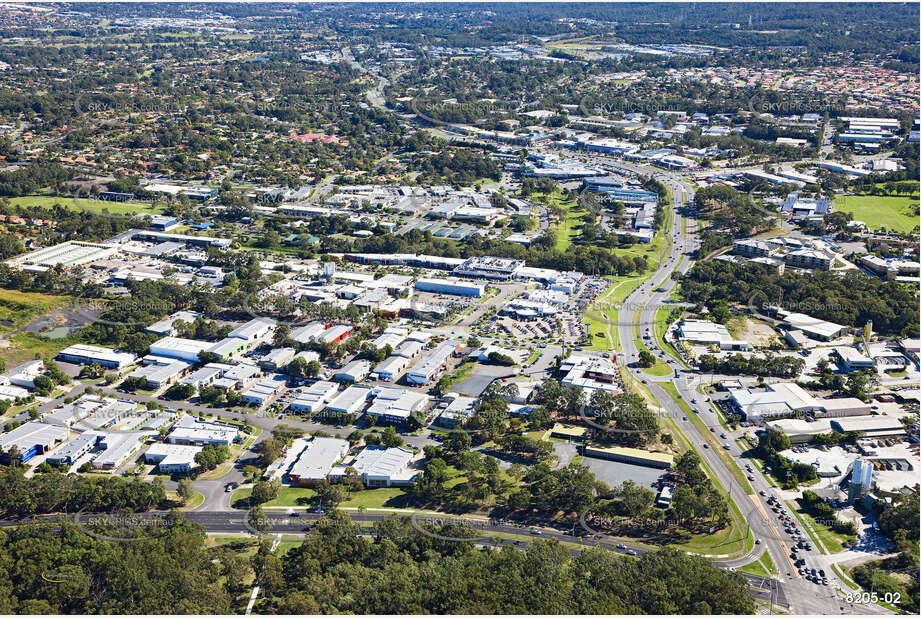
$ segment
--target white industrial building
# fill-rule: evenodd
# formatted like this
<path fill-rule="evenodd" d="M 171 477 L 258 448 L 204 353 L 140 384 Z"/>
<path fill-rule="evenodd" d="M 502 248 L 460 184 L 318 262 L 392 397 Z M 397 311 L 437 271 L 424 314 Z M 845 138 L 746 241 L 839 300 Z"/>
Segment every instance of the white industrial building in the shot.
<path fill-rule="evenodd" d="M 748 342 L 734 339 L 724 325 L 705 320 L 683 320 L 678 325 L 677 334 L 680 339 L 694 343 L 718 346 L 720 350 L 734 350 L 747 351 L 753 347 Z"/>
<path fill-rule="evenodd" d="M 332 379 L 339 382 L 352 384 L 360 382 L 367 378 L 371 370 L 371 362 L 363 358 L 358 360 L 353 360 L 333 374 Z"/>
<path fill-rule="evenodd" d="M 376 366 L 373 372 L 379 380 L 388 381 L 392 381 L 409 366 L 410 359 L 404 356 L 394 355 L 387 358 Z"/>
<path fill-rule="evenodd" d="M 408 468 L 416 455 L 412 451 L 402 448 L 388 448 L 377 446 L 367 446 L 351 460 L 333 468 L 328 475 L 329 480 L 334 481 L 342 480 L 346 473 L 346 469 L 350 467 L 354 469 L 365 486 L 370 488 L 377 487 L 412 486 L 415 482 L 419 475 L 419 471 Z"/>
<path fill-rule="evenodd" d="M 271 369 L 277 369 L 286 365 L 290 360 L 294 358 L 296 351 L 294 348 L 287 347 L 275 348 L 271 350 L 258 361 L 264 367 Z"/>
<path fill-rule="evenodd" d="M 222 361 L 226 362 L 230 360 L 234 357 L 244 352 L 249 348 L 250 344 L 249 340 L 229 336 L 211 345 L 206 351 L 210 354 L 212 354 Z"/>
<path fill-rule="evenodd" d="M 848 346 L 841 346 L 834 348 L 834 353 L 837 357 L 839 366 L 846 372 L 865 370 L 875 370 L 875 363 L 873 359 L 861 353 L 858 349 Z"/>
<path fill-rule="evenodd" d="M 309 441 L 288 472 L 288 476 L 291 482 L 300 486 L 310 486 L 315 484 L 319 481 L 327 478 L 333 467 L 348 453 L 349 447 L 348 441 L 342 439 L 325 437 L 315 437 Z"/>
<path fill-rule="evenodd" d="M 283 381 L 273 378 L 263 378 L 242 393 L 242 399 L 244 403 L 260 406 L 266 405 L 279 391 L 284 385 Z"/>
<path fill-rule="evenodd" d="M 147 327 L 144 331 L 161 336 L 171 336 L 176 334 L 175 324 L 179 321 L 190 323 L 194 322 L 202 314 L 192 311 L 177 311 L 169 316 Z"/>
<path fill-rule="evenodd" d="M 133 354 L 126 352 L 120 352 L 100 346 L 80 344 L 76 344 L 66 348 L 58 353 L 57 359 L 65 362 L 84 365 L 93 364 L 98 364 L 103 367 L 113 369 L 120 369 L 136 362 L 137 357 Z"/>
<path fill-rule="evenodd" d="M 167 436 L 166 441 L 172 444 L 180 444 L 200 446 L 209 445 L 228 446 L 232 444 L 238 433 L 236 428 L 226 424 L 201 420 L 191 415 L 182 415 Z"/>
<path fill-rule="evenodd" d="M 0 385 L 8 385 L 20 387 L 26 389 L 34 389 L 34 379 L 38 376 L 43 374 L 46 369 L 44 363 L 41 359 L 35 359 L 21 364 L 3 373 L 0 377 Z"/>
<path fill-rule="evenodd" d="M 333 415 L 350 416 L 355 416 L 360 414 L 366 402 L 371 394 L 371 389 L 364 386 L 357 386 L 353 385 L 348 387 L 329 402 L 325 409 L 327 414 Z"/>
<path fill-rule="evenodd" d="M 192 386 L 197 390 L 212 385 L 222 374 L 226 370 L 232 366 L 218 363 L 210 363 L 181 379 L 180 383 L 184 384 L 188 384 Z"/>
<path fill-rule="evenodd" d="M 414 358 L 419 355 L 425 346 L 425 342 L 414 339 L 408 339 L 400 344 L 394 351 L 394 355 L 401 356 L 410 359 Z"/>
<path fill-rule="evenodd" d="M 400 334 L 393 332 L 385 332 L 370 342 L 369 345 L 377 349 L 384 349 L 389 345 L 393 351 L 394 349 L 406 339 L 406 334 Z"/>
<path fill-rule="evenodd" d="M 822 341 L 826 341 L 837 338 L 846 332 L 847 327 L 834 323 L 823 320 L 801 313 L 788 312 L 782 309 L 777 311 L 777 315 L 790 329 L 802 331 L 811 338 Z"/>
<path fill-rule="evenodd" d="M 480 297 L 484 295 L 485 291 L 485 285 L 457 280 L 430 278 L 420 278 L 414 286 L 417 291 L 456 295 L 474 297 Z"/>
<path fill-rule="evenodd" d="M 270 333 L 276 325 L 275 321 L 267 318 L 255 318 L 236 328 L 227 335 L 230 337 L 242 339 L 251 343 L 264 337 Z"/>
<path fill-rule="evenodd" d="M 213 382 L 213 386 L 227 390 L 241 390 L 247 386 L 250 382 L 261 374 L 260 370 L 257 366 L 244 363 L 233 365 L 228 369 L 224 370 L 220 378 Z"/>
<path fill-rule="evenodd" d="M 105 433 L 98 443 L 98 448 L 103 450 L 92 460 L 92 466 L 97 469 L 116 469 L 126 462 L 140 447 L 147 434 L 141 433 Z"/>
<path fill-rule="evenodd" d="M 490 354 L 497 354 L 509 357 L 516 364 L 522 364 L 529 354 L 527 350 L 507 348 L 493 344 L 492 344 L 471 352 L 468 357 L 482 363 L 490 362 Z"/>
<path fill-rule="evenodd" d="M 160 474 L 189 473 L 195 466 L 195 455 L 201 451 L 203 447 L 190 445 L 163 443 L 154 443 L 145 453 L 144 457 L 147 464 L 156 464 Z"/>
<path fill-rule="evenodd" d="M 436 420 L 436 424 L 450 428 L 464 423 L 474 415 L 474 408 L 477 398 L 459 395 L 454 397 L 442 411 Z"/>
<path fill-rule="evenodd" d="M 5 433 L 0 433 L 0 462 L 8 463 L 11 449 L 15 447 L 19 452 L 20 461 L 26 463 L 35 456 L 46 453 L 68 438 L 69 432 L 67 428 L 36 421 L 29 421 Z"/>
<path fill-rule="evenodd" d="M 213 347 L 213 343 L 169 336 L 161 339 L 150 345 L 150 354 L 158 356 L 186 361 L 190 363 L 195 363 L 199 362 L 199 354 Z"/>
<path fill-rule="evenodd" d="M 189 369 L 190 364 L 186 362 L 176 360 L 176 361 L 165 363 L 153 363 L 140 367 L 129 373 L 127 377 L 144 379 L 150 389 L 158 389 L 162 387 L 173 383 L 184 373 Z"/>
<path fill-rule="evenodd" d="M 764 419 L 791 417 L 797 412 L 825 418 L 865 415 L 872 413 L 869 405 L 855 398 L 820 399 L 813 396 L 797 384 L 790 382 L 780 382 L 768 385 L 764 391 L 757 391 L 750 389 L 730 389 L 728 402 L 731 407 L 744 416 L 747 421 L 758 422 Z"/>
<path fill-rule="evenodd" d="M 30 395 L 29 391 L 22 387 L 9 385 L 0 385 L 0 400 L 7 400 L 13 402 L 19 399 L 28 397 Z"/>
<path fill-rule="evenodd" d="M 315 321 L 298 328 L 290 332 L 289 338 L 301 344 L 307 344 L 313 341 L 329 327 L 325 322 L 317 322 Z"/>
<path fill-rule="evenodd" d="M 136 412 L 138 408 L 137 403 L 132 401 L 123 401 L 110 397 L 84 394 L 78 399 L 44 415 L 42 420 L 47 423 L 68 427 L 72 427 L 79 423 L 84 428 L 101 429 L 113 425 L 124 418 Z"/>
<path fill-rule="evenodd" d="M 335 397 L 338 392 L 338 386 L 335 382 L 324 381 L 320 380 L 310 385 L 303 390 L 290 405 L 290 409 L 296 411 L 302 411 L 310 413 L 315 413 L 321 410 Z"/>
<path fill-rule="evenodd" d="M 448 361 L 451 357 L 458 353 L 460 346 L 459 342 L 453 340 L 449 340 L 442 343 L 414 365 L 406 374 L 407 381 L 411 384 L 423 385 L 429 383 L 439 372 L 445 368 Z"/>
<path fill-rule="evenodd" d="M 79 435 L 56 451 L 45 458 L 49 462 L 61 465 L 73 465 L 76 461 L 96 448 L 98 442 L 102 435 L 94 432 L 84 432 Z"/>
<path fill-rule="evenodd" d="M 109 258 L 118 253 L 118 247 L 113 245 L 80 241 L 68 241 L 63 243 L 49 247 L 44 247 L 36 250 L 13 258 L 5 262 L 11 266 L 30 272 L 42 272 L 59 265 L 67 269 L 71 267 Z"/>

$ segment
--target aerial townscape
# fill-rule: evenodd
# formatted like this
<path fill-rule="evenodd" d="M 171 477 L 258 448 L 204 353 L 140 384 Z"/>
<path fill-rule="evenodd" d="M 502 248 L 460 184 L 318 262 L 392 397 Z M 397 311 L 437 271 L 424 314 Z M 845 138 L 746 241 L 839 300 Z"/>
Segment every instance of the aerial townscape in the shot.
<path fill-rule="evenodd" d="M 247 3 L 5 3 L 0 4 L 0 614 L 701 615 L 918 615 L 921 358 L 919 173 L 921 18 L 918 3 Z"/>

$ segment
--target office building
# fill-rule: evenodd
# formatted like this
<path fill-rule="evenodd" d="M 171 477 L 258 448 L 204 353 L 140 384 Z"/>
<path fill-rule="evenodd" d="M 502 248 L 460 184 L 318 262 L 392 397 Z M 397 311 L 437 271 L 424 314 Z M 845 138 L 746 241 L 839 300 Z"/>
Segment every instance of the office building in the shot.
<path fill-rule="evenodd" d="M 166 438 L 167 443 L 201 446 L 208 445 L 223 446 L 230 446 L 237 436 L 237 429 L 231 425 L 201 420 L 196 417 L 188 415 L 183 415 L 178 420 Z"/>
<path fill-rule="evenodd" d="M 373 401 L 365 412 L 369 417 L 377 419 L 387 423 L 400 424 L 407 422 L 414 413 L 423 411 L 427 406 L 430 400 L 428 396 L 418 392 L 396 387 L 378 387 L 373 390 Z"/>
<path fill-rule="evenodd" d="M 349 467 L 355 469 L 359 478 L 367 488 L 384 487 L 408 487 L 413 485 L 421 472 L 409 468 L 415 456 L 412 450 L 401 448 L 387 448 L 379 446 L 367 446 L 351 460 L 333 468 L 328 475 L 330 481 L 341 481 Z"/>
<path fill-rule="evenodd" d="M 348 453 L 349 447 L 348 441 L 336 438 L 322 437 L 314 437 L 306 446 L 292 465 L 288 473 L 289 480 L 298 486 L 307 487 L 315 485 L 318 481 L 326 479 L 334 466 Z"/>
<path fill-rule="evenodd" d="M 185 361 L 193 364 L 199 362 L 199 354 L 213 347 L 213 343 L 169 336 L 161 339 L 150 345 L 150 354 Z"/>
<path fill-rule="evenodd" d="M 10 451 L 14 448 L 18 450 L 20 462 L 24 463 L 36 456 L 46 453 L 67 439 L 69 432 L 68 428 L 36 421 L 29 421 L 8 432 L 0 433 L 0 462 L 8 464 L 10 460 Z"/>
<path fill-rule="evenodd" d="M 80 344 L 75 344 L 64 349 L 58 354 L 57 359 L 64 362 L 83 365 L 96 364 L 108 369 L 120 369 L 136 362 L 137 357 L 133 354 L 126 352 L 120 352 L 100 346 Z"/>
<path fill-rule="evenodd" d="M 423 385 L 428 383 L 441 371 L 445 368 L 449 359 L 459 352 L 461 346 L 458 341 L 449 340 L 442 343 L 419 361 L 407 372 L 406 377 L 407 381 L 411 384 Z"/>
<path fill-rule="evenodd" d="M 333 415 L 341 417 L 357 417 L 362 411 L 368 398 L 371 394 L 371 389 L 364 386 L 356 386 L 354 385 L 347 388 L 332 399 L 326 407 L 324 412 L 328 415 Z"/>
<path fill-rule="evenodd" d="M 484 295 L 485 291 L 485 287 L 481 284 L 477 284 L 458 280 L 454 280 L 433 278 L 420 278 L 414 286 L 417 291 L 475 297 L 480 297 Z"/>
<path fill-rule="evenodd" d="M 158 442 L 151 445 L 144 455 L 145 463 L 157 465 L 159 474 L 187 474 L 196 466 L 195 457 L 204 447 L 190 445 L 163 443 Z"/>
<path fill-rule="evenodd" d="M 238 338 L 252 343 L 268 335 L 274 328 L 276 324 L 274 320 L 263 318 L 255 318 L 236 328 L 228 334 L 228 337 Z"/>
<path fill-rule="evenodd" d="M 296 398 L 290 405 L 290 410 L 301 412 L 316 413 L 323 409 L 338 393 L 338 385 L 333 382 L 320 380 L 306 387 Z"/>

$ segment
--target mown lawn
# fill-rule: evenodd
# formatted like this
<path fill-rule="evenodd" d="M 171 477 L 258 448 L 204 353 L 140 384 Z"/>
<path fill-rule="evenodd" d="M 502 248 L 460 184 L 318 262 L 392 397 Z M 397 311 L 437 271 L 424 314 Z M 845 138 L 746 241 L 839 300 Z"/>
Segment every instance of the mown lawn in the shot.
<path fill-rule="evenodd" d="M 746 539 L 742 531 L 735 524 L 730 524 L 725 528 L 712 534 L 705 533 L 690 535 L 685 541 L 672 545 L 684 551 L 708 555 L 732 555 L 744 551 L 746 547 Z"/>
<path fill-rule="evenodd" d="M 69 210 L 85 210 L 100 213 L 107 213 L 115 215 L 125 215 L 162 214 L 166 208 L 165 204 L 160 203 L 156 204 L 149 202 L 114 202 L 84 197 L 77 199 L 73 197 L 47 196 L 26 196 L 22 197 L 10 198 L 10 205 L 49 208 L 59 205 Z"/>
<path fill-rule="evenodd" d="M 278 496 L 274 499 L 263 504 L 264 507 L 306 506 L 316 494 L 313 489 L 283 485 L 279 490 Z M 236 490 L 233 494 L 231 500 L 232 507 L 237 508 L 246 508 L 252 491 L 252 487 L 247 487 Z"/>
<path fill-rule="evenodd" d="M 884 227 L 889 230 L 908 234 L 919 226 L 919 216 L 918 212 L 919 202 L 918 197 L 899 197 L 864 195 L 841 195 L 834 198 L 834 209 L 845 212 L 851 213 L 855 220 L 862 221 L 871 229 L 878 229 Z"/>
<path fill-rule="evenodd" d="M 584 319 L 588 326 L 588 331 L 591 343 L 591 349 L 598 350 L 620 349 L 618 326 L 619 311 L 615 305 L 621 304 L 627 296 L 640 286 L 647 277 L 610 277 L 611 285 L 591 306 L 588 312 L 583 314 Z M 610 334 L 611 340 L 610 347 L 607 339 L 606 332 Z"/>
<path fill-rule="evenodd" d="M 739 570 L 748 573 L 765 577 L 769 577 L 776 574 L 776 570 L 770 557 L 769 553 L 765 551 L 759 559 L 753 562 L 739 568 Z"/>

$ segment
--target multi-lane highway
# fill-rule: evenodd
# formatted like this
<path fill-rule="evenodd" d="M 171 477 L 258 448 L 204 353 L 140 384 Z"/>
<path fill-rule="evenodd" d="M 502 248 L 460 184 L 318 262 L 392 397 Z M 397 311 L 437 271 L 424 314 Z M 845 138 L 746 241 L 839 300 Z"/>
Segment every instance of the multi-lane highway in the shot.
<path fill-rule="evenodd" d="M 696 237 L 697 223 L 695 218 L 687 217 L 686 228 L 682 229 L 682 220 L 687 215 L 694 198 L 694 191 L 676 174 L 659 172 L 657 177 L 670 188 L 675 199 L 669 236 L 671 250 L 651 277 L 625 299 L 617 325 L 621 346 L 620 357 L 636 380 L 643 383 L 698 453 L 718 482 L 728 491 L 758 543 L 749 555 L 733 563 L 743 564 L 754 560 L 766 551 L 777 569 L 777 586 L 791 602 L 791 609 L 797 613 L 819 614 L 858 613 L 889 613 L 884 608 L 874 605 L 845 606 L 844 596 L 836 591 L 849 589 L 830 568 L 826 569 L 829 586 L 812 583 L 799 576 L 790 552 L 800 538 L 798 534 L 788 532 L 767 501 L 772 495 L 773 487 L 756 467 L 744 471 L 753 493 L 748 493 L 737 478 L 741 473 L 741 450 L 734 440 L 726 439 L 724 451 L 730 456 L 728 463 L 710 443 L 712 439 L 701 432 L 683 408 L 661 385 L 666 382 L 674 384 L 679 395 L 707 427 L 720 427 L 719 420 L 705 397 L 692 388 L 689 380 L 691 372 L 670 357 L 660 346 L 655 333 L 656 311 L 667 303 L 676 283 L 671 273 L 686 273 L 693 265 L 698 244 Z M 639 349 L 635 327 L 646 346 L 673 369 L 673 373 L 664 377 L 654 377 L 642 371 L 637 364 Z M 805 554 L 806 566 L 814 567 L 827 563 L 818 557 L 818 547 Z M 648 170 L 621 163 L 622 168 L 648 175 Z"/>

